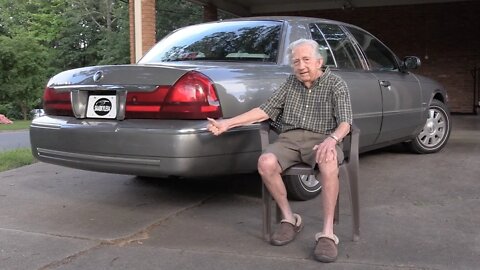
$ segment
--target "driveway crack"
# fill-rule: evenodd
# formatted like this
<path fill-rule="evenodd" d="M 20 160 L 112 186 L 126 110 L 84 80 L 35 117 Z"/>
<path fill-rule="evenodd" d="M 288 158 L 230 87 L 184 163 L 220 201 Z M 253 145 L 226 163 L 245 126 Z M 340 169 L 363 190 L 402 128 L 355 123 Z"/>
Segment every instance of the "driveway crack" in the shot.
<path fill-rule="evenodd" d="M 68 256 L 62 259 L 54 261 L 46 265 L 39 268 L 38 270 L 48 270 L 55 269 L 61 266 L 68 264 L 78 258 L 86 254 L 103 247 L 108 246 L 117 246 L 122 247 L 134 242 L 138 242 L 144 240 L 149 239 L 151 233 L 154 229 L 158 227 L 163 223 L 189 210 L 199 207 L 219 194 L 212 194 L 195 203 L 182 208 L 180 208 L 142 229 L 132 234 L 123 237 L 112 239 L 95 240 L 101 242 L 97 245 L 89 248 L 78 252 Z M 68 236 L 49 234 L 50 235 L 60 237 L 66 237 L 85 240 L 84 238 Z M 89 240 L 94 240 L 96 239 L 86 239 Z"/>

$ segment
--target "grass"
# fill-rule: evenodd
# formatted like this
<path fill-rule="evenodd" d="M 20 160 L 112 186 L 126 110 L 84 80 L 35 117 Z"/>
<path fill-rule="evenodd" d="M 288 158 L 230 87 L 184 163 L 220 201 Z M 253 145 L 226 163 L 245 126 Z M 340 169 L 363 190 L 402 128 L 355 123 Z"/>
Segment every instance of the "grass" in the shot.
<path fill-rule="evenodd" d="M 36 161 L 31 152 L 31 148 L 21 148 L 15 150 L 0 152 L 0 172 L 4 171 L 9 170 L 34 163 Z M 18 120 L 10 124 L 0 124 L 0 132 L 3 131 L 24 130 L 29 128 L 31 120 Z"/>
<path fill-rule="evenodd" d="M 36 160 L 33 156 L 30 148 L 22 148 L 10 151 L 0 152 L 0 172 L 17 168 L 22 166 L 29 165 L 36 162 Z"/>
<path fill-rule="evenodd" d="M 17 120 L 10 124 L 0 124 L 0 131 L 17 130 L 19 130 L 28 129 L 30 125 L 31 121 L 32 120 Z"/>

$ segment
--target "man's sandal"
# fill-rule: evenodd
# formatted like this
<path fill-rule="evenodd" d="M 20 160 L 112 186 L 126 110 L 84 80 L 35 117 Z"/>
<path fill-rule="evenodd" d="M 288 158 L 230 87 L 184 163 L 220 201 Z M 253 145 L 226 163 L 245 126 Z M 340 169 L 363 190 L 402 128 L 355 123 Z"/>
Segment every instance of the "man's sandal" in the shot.
<path fill-rule="evenodd" d="M 328 263 L 333 262 L 337 259 L 338 253 L 338 248 L 339 240 L 337 236 L 333 234 L 333 236 L 328 236 L 322 233 L 317 233 L 315 236 L 316 241 L 316 245 L 314 251 L 314 255 L 315 259 L 321 262 Z"/>
<path fill-rule="evenodd" d="M 280 224 L 272 236 L 271 240 L 271 244 L 277 246 L 285 245 L 289 243 L 294 240 L 297 234 L 302 230 L 303 226 L 302 218 L 297 214 L 293 214 L 295 219 L 295 224 L 292 223 L 286 220 L 281 220 Z"/>

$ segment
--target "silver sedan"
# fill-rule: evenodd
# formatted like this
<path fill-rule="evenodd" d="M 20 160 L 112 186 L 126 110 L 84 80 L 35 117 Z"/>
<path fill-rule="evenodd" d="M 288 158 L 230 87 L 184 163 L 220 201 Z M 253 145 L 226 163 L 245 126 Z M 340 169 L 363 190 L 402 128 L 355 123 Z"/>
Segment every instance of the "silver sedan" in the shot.
<path fill-rule="evenodd" d="M 163 39 L 136 64 L 86 67 L 62 72 L 50 79 L 44 93 L 44 115 L 33 120 L 30 131 L 32 151 L 40 161 L 93 171 L 159 177 L 201 177 L 255 172 L 257 159 L 260 154 L 259 124 L 233 129 L 223 136 L 215 137 L 206 130 L 207 118 L 229 118 L 259 105 L 273 93 L 291 72 L 286 52 L 288 44 L 300 38 L 315 39 L 319 44 L 327 66 L 346 81 L 350 90 L 355 123 L 361 130 L 360 151 L 366 151 L 405 141 L 415 153 L 431 153 L 439 151 L 447 143 L 451 128 L 445 88 L 435 81 L 409 72 L 420 65 L 419 57 L 407 56 L 401 60 L 387 47 L 373 35 L 353 25 L 324 19 L 297 17 L 256 17 L 220 21 L 189 26 L 175 31 Z M 310 199 L 320 192 L 320 184 L 311 176 L 286 179 L 293 188 L 288 189 L 294 198 Z"/>

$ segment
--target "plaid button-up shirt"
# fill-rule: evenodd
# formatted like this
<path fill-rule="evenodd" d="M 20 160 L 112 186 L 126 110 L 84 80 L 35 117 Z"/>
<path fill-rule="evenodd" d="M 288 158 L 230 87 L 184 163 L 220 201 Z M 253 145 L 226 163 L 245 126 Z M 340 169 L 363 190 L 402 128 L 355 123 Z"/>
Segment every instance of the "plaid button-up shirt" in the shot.
<path fill-rule="evenodd" d="M 350 97 L 347 84 L 338 76 L 332 73 L 328 67 L 327 67 L 322 76 L 315 80 L 310 89 L 306 88 L 303 83 L 296 78 L 295 75 L 290 75 L 277 91 L 264 103 L 259 107 L 274 121 L 280 121 L 280 132 L 296 129 L 302 129 L 324 134 L 331 134 L 341 122 L 346 122 L 352 125 L 352 113 Z M 282 115 L 280 120 L 279 115 Z"/>

